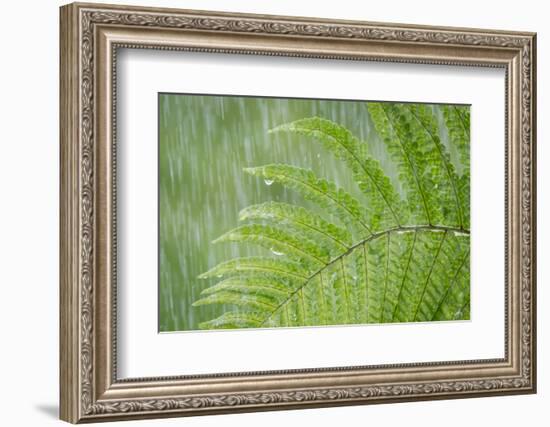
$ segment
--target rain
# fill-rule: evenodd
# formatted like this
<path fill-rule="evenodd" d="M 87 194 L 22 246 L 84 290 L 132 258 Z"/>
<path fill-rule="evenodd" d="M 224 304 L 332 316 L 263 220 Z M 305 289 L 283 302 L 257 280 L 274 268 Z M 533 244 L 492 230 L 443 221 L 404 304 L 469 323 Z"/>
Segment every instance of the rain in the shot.
<path fill-rule="evenodd" d="M 361 201 L 363 197 L 351 175 L 351 171 L 316 141 L 305 137 L 280 132 L 268 134 L 269 129 L 294 120 L 316 116 L 331 120 L 349 129 L 353 134 L 367 145 L 367 151 L 378 160 L 396 188 L 400 189 L 396 168 L 374 129 L 365 101 L 266 98 L 231 96 L 161 94 L 159 105 L 159 236 L 160 248 L 159 261 L 160 331 L 181 331 L 198 329 L 199 323 L 221 315 L 227 307 L 216 305 L 191 306 L 198 299 L 202 290 L 214 284 L 215 279 L 198 279 L 199 275 L 221 262 L 236 257 L 262 255 L 274 257 L 283 254 L 248 245 L 229 243 L 212 244 L 213 240 L 239 224 L 239 211 L 250 205 L 270 201 L 282 201 L 303 206 L 315 210 L 329 220 L 334 220 L 307 201 L 276 183 L 246 174 L 242 168 L 277 163 L 283 163 L 313 170 L 318 176 L 335 182 Z M 441 138 L 446 144 L 446 134 Z"/>

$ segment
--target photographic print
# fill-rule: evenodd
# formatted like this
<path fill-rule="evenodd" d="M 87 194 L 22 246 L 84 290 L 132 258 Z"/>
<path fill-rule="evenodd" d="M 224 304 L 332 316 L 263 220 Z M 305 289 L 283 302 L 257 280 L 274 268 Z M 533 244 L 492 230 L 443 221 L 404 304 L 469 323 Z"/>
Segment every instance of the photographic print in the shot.
<path fill-rule="evenodd" d="M 215 329 L 293 327 L 468 320 L 470 316 L 470 123 L 470 106 L 347 100 L 302 99 L 160 93 L 159 98 L 159 318 L 160 332 Z"/>
<path fill-rule="evenodd" d="M 73 3 L 60 9 L 60 311 L 60 419 L 74 423 L 172 417 L 537 393 L 536 286 L 536 33 L 530 32 L 401 24 L 174 9 Z"/>

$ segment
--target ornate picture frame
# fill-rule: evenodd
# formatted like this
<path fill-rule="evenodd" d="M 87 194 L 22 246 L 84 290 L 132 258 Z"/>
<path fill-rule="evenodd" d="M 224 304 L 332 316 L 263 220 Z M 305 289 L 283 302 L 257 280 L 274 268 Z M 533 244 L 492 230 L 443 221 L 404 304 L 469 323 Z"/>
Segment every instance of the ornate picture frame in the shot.
<path fill-rule="evenodd" d="M 329 20 L 76 3 L 61 7 L 60 122 L 61 151 L 60 288 L 60 418 L 71 423 L 299 408 L 530 393 L 536 392 L 536 101 L 536 34 L 530 33 Z M 332 368 L 167 377 L 121 379 L 117 377 L 117 325 L 116 142 L 116 61 L 118 48 L 167 50 L 421 64 L 502 68 L 506 74 L 505 165 L 506 208 L 505 217 L 505 358 L 498 359 Z"/>

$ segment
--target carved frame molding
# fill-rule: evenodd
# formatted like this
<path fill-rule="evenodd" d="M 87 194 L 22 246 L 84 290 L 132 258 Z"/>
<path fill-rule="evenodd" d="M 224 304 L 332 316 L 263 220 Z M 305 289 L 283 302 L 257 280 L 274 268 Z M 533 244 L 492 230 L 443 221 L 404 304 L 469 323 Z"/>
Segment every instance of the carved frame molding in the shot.
<path fill-rule="evenodd" d="M 328 20 L 85 4 L 73 4 L 61 7 L 61 250 L 61 379 L 61 419 L 72 422 L 203 414 L 350 404 L 357 404 L 536 392 L 535 300 L 536 198 L 535 167 L 535 34 Z M 116 125 L 116 50 L 121 47 L 292 56 L 339 59 L 501 67 L 507 72 L 506 187 L 507 294 L 505 359 L 493 360 L 268 372 L 185 377 L 120 380 L 116 379 L 116 188 L 114 177 L 116 171 L 115 133 Z M 299 386 L 287 386 L 289 380 Z"/>

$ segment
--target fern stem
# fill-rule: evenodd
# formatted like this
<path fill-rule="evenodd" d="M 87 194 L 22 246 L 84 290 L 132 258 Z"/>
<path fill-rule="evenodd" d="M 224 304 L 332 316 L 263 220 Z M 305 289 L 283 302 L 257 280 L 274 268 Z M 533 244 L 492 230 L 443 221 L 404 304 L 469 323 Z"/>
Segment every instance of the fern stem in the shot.
<path fill-rule="evenodd" d="M 324 324 L 326 325 L 328 324 L 326 316 L 327 312 L 326 310 L 325 291 L 325 287 L 323 279 L 323 275 L 322 272 L 319 276 L 320 282 L 320 287 L 319 285 L 320 291 L 322 311 L 321 309 L 322 316 L 324 317 Z"/>
<path fill-rule="evenodd" d="M 369 315 L 369 293 L 368 266 L 368 260 L 366 247 L 366 243 L 364 242 L 362 246 L 363 246 L 363 253 L 365 265 L 364 270 L 365 268 L 365 309 L 366 313 L 365 320 L 366 318 L 366 323 L 368 323 Z"/>
<path fill-rule="evenodd" d="M 350 308 L 349 293 L 348 286 L 346 278 L 345 266 L 344 263 L 343 258 L 340 258 L 340 262 L 342 277 L 344 290 L 344 294 L 346 310 L 346 314 L 347 322 L 345 323 L 350 323 L 351 318 L 350 317 Z"/>
<path fill-rule="evenodd" d="M 278 244 L 282 244 L 282 245 L 299 253 L 304 257 L 315 261 L 319 264 L 324 265 L 326 261 L 314 254 L 307 251 L 303 249 L 298 245 L 294 244 L 290 241 L 284 240 L 286 241 L 279 240 L 275 238 L 263 236 L 262 234 L 256 234 L 252 237 L 261 238 L 266 242 L 270 243 L 268 248 Z M 239 239 L 232 239 L 230 238 L 223 240 L 226 235 L 224 235 L 219 238 L 213 241 L 213 243 L 224 242 L 231 242 L 238 243 L 244 241 Z M 265 247 L 265 244 L 263 244 L 262 240 L 256 240 L 249 243 L 251 243 Z M 280 233 L 284 233 L 284 230 L 274 227 L 273 229 L 278 231 Z"/>
<path fill-rule="evenodd" d="M 321 268 L 310 275 L 309 277 L 305 278 L 304 282 L 288 295 L 288 297 L 279 304 L 272 313 L 266 317 L 260 326 L 261 326 L 277 311 L 286 304 L 289 300 L 312 280 L 324 271 L 328 267 L 332 265 L 348 255 L 361 246 L 371 241 L 385 236 L 389 233 L 398 232 L 416 232 L 420 231 L 445 232 L 445 236 L 449 232 L 461 233 L 469 235 L 471 231 L 461 228 L 439 225 L 420 225 L 416 226 L 402 226 L 390 228 L 373 234 L 352 246 L 349 249 L 333 259 Z"/>
<path fill-rule="evenodd" d="M 378 192 L 382 197 L 384 201 L 390 210 L 396 222 L 396 225 L 399 226 L 400 225 L 400 221 L 397 215 L 392 206 L 387 199 L 383 192 L 380 188 L 378 184 L 373 178 L 371 174 L 360 159 L 347 147 L 339 142 L 339 140 L 329 135 L 327 135 L 340 145 L 352 156 L 369 178 L 376 188 Z"/>
<path fill-rule="evenodd" d="M 298 217 L 285 216 L 284 214 L 278 214 L 272 211 L 269 218 L 271 220 L 278 220 L 284 222 L 288 221 L 290 224 L 295 223 L 307 229 L 309 229 L 333 241 L 341 248 L 345 250 L 349 247 L 345 242 L 319 228 L 316 227 L 309 223 L 299 220 Z M 264 219 L 268 219 L 259 215 L 260 216 L 249 215 L 250 216 L 240 217 L 241 221 L 245 219 L 258 219 L 256 218 Z M 241 211 L 240 216 L 245 210 Z M 260 205 L 256 205 L 255 207 Z M 249 207 L 249 209 L 253 207 Z"/>
<path fill-rule="evenodd" d="M 445 302 L 449 295 L 451 290 L 454 286 L 456 284 L 459 273 L 464 265 L 465 265 L 465 262 L 469 255 L 470 251 L 468 250 L 463 258 L 453 278 L 453 279 L 447 288 L 443 296 L 440 300 L 434 313 L 431 319 L 433 321 L 434 321 L 442 306 L 444 302 Z"/>
<path fill-rule="evenodd" d="M 386 257 L 386 266 L 385 271 L 384 286 L 383 297 L 381 306 L 380 310 L 379 323 L 383 323 L 386 299 L 387 290 L 388 282 L 389 260 L 390 258 L 390 239 L 391 233 L 387 234 Z"/>
<path fill-rule="evenodd" d="M 304 322 L 306 322 L 306 318 L 307 316 L 306 312 L 306 308 L 304 300 L 304 295 L 303 288 L 304 290 L 303 286 L 300 290 L 299 294 L 300 298 L 300 302 L 302 307 L 303 317 Z"/>
<path fill-rule="evenodd" d="M 405 270 L 403 276 L 401 285 L 398 294 L 396 301 L 396 302 L 392 315 L 391 321 L 392 323 L 395 318 L 395 317 L 399 303 L 401 299 L 403 289 L 405 284 L 409 269 L 412 257 L 415 247 L 417 237 L 417 233 L 415 230 L 414 234 L 413 241 L 410 251 Z"/>
<path fill-rule="evenodd" d="M 299 181 L 288 176 L 284 177 L 291 181 L 297 182 L 299 184 L 303 185 L 307 187 L 311 190 L 324 196 L 329 198 L 332 202 L 336 204 L 349 213 L 351 218 L 356 222 L 362 226 L 366 231 L 372 234 L 370 227 L 361 219 L 355 217 L 353 213 L 344 205 L 340 203 L 340 202 L 329 195 L 321 192 L 318 189 L 307 183 L 302 181 Z"/>
<path fill-rule="evenodd" d="M 288 306 L 289 305 L 285 306 L 285 314 L 287 326 L 291 326 L 289 313 L 288 312 Z M 260 324 L 263 325 L 265 321 Z M 275 313 L 274 311 L 273 313 Z"/>
<path fill-rule="evenodd" d="M 299 221 L 295 222 L 314 231 L 325 236 L 326 237 L 334 241 L 340 248 L 347 249 L 350 247 L 347 245 L 339 239 L 317 228 Z"/>
<path fill-rule="evenodd" d="M 461 307 L 459 311 L 463 314 L 466 307 L 470 305 L 470 295 L 469 293 L 464 303 Z"/>
<path fill-rule="evenodd" d="M 446 231 L 443 236 L 440 242 L 439 246 L 435 255 L 428 274 L 425 282 L 421 296 L 418 303 L 413 317 L 413 321 L 416 321 L 419 309 L 422 304 L 432 273 L 442 248 L 444 242 L 448 232 Z"/>
<path fill-rule="evenodd" d="M 463 225 L 463 214 L 461 204 L 459 200 L 458 193 L 455 181 L 452 177 L 448 162 L 445 158 L 442 151 L 440 147 L 437 143 L 433 134 L 430 129 L 428 129 L 413 110 L 409 106 L 409 111 L 416 120 L 429 135 L 433 142 L 436 147 L 440 157 L 441 158 L 446 170 L 447 176 L 453 190 L 457 211 L 459 222 L 460 227 L 464 226 Z"/>
<path fill-rule="evenodd" d="M 414 177 L 418 187 L 420 195 L 421 195 L 427 220 L 430 225 L 431 221 L 429 210 L 427 204 L 426 198 L 422 187 L 419 181 L 416 170 L 404 146 L 403 147 L 403 142 L 400 137 L 395 130 L 395 127 L 393 123 L 386 110 L 383 107 L 382 109 L 394 133 L 402 151 L 408 163 L 412 173 Z"/>
<path fill-rule="evenodd" d="M 469 128 L 467 128 L 465 121 L 464 123 L 464 118 L 462 115 L 462 114 L 459 109 L 455 106 L 451 107 L 454 109 L 464 130 L 467 135 L 469 135 Z"/>

